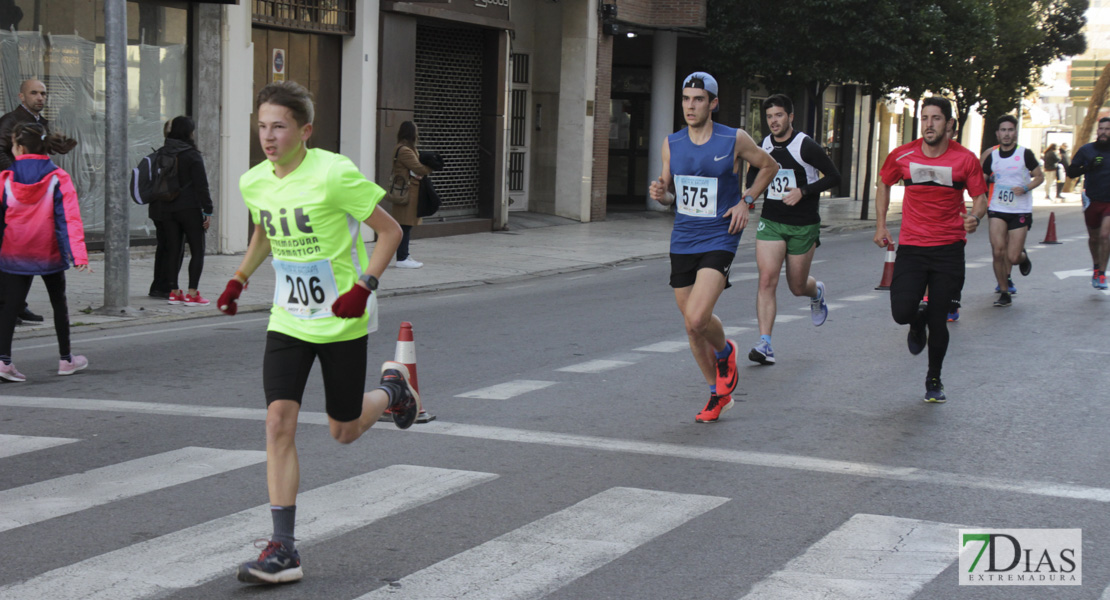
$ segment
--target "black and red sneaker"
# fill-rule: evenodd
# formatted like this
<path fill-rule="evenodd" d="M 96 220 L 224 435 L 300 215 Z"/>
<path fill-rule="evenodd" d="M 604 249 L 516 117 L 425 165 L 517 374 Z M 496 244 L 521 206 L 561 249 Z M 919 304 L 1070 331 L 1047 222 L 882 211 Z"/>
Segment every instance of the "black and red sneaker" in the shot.
<path fill-rule="evenodd" d="M 409 382 L 409 372 L 407 366 L 402 363 L 393 361 L 388 361 L 382 364 L 381 386 L 390 390 L 391 399 L 385 413 L 391 415 L 396 426 L 401 429 L 407 429 L 415 422 L 421 409 L 419 395 Z"/>
<path fill-rule="evenodd" d="M 730 395 L 719 396 L 718 394 L 711 394 L 710 400 L 702 411 L 696 417 L 696 422 L 701 423 L 710 423 L 717 422 L 721 414 L 731 408 L 735 403 Z"/>
<path fill-rule="evenodd" d="M 717 359 L 716 371 L 717 371 L 715 388 L 720 396 L 729 396 L 735 389 L 738 382 L 738 375 L 736 363 L 737 347 L 736 343 L 731 340 L 726 340 L 726 344 L 731 350 L 729 356 L 723 359 Z"/>

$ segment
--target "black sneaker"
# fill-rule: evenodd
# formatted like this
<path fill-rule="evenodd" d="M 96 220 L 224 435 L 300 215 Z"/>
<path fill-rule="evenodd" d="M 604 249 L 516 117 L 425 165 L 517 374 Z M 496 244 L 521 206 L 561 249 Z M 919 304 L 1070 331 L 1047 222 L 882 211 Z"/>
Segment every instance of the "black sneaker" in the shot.
<path fill-rule="evenodd" d="M 1023 250 L 1024 259 L 1019 263 L 1019 270 L 1022 276 L 1028 276 L 1031 271 L 1032 264 L 1027 253 Z"/>
<path fill-rule="evenodd" d="M 942 403 L 946 402 L 946 398 L 943 386 L 939 377 L 927 377 L 926 384 L 926 395 L 925 393 L 924 401 L 928 403 Z"/>
<path fill-rule="evenodd" d="M 408 369 L 404 364 L 393 361 L 388 361 L 382 364 L 382 372 L 381 385 L 392 391 L 391 400 L 386 412 L 391 415 L 396 426 L 401 429 L 407 429 L 415 422 L 419 414 L 421 407 L 418 394 L 408 381 L 409 373 Z"/>
<path fill-rule="evenodd" d="M 303 578 L 303 573 L 298 552 L 294 549 L 290 549 L 279 542 L 270 540 L 262 551 L 257 560 L 246 562 L 239 566 L 237 576 L 238 580 L 245 583 L 268 584 L 276 584 L 293 582 Z"/>
<path fill-rule="evenodd" d="M 927 323 L 924 313 L 924 309 L 919 309 L 915 321 L 911 324 L 907 339 L 908 348 L 912 355 L 918 355 L 923 351 L 927 344 L 927 331 L 926 327 Z"/>
<path fill-rule="evenodd" d="M 997 300 L 993 304 L 994 307 L 1009 307 L 1012 303 L 1012 299 L 1010 293 L 1002 292 Z"/>

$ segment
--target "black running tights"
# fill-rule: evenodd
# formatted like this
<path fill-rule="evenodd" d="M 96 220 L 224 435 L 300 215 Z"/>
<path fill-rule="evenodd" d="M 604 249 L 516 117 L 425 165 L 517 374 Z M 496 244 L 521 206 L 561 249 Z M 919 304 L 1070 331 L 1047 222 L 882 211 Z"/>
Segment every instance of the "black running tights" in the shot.
<path fill-rule="evenodd" d="M 928 331 L 929 375 L 939 377 L 949 342 L 947 323 L 947 314 L 951 309 L 952 301 L 960 298 L 965 277 L 964 242 L 949 245 L 928 247 L 920 246 L 899 246 L 897 253 L 890 289 L 891 310 L 894 320 L 900 324 L 912 324 L 918 317 L 919 304 L 927 290 L 929 300 L 925 315 Z"/>

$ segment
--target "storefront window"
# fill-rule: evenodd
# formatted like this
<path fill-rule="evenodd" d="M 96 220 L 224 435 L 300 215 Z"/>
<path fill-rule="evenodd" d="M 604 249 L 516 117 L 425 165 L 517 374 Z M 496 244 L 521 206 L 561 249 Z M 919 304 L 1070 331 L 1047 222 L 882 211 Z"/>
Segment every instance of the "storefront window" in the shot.
<path fill-rule="evenodd" d="M 4 113 L 16 109 L 21 81 L 35 77 L 46 83 L 48 98 L 44 114 L 52 130 L 62 132 L 80 142 L 69 155 L 54 157 L 56 163 L 73 176 L 89 241 L 102 239 L 104 219 L 105 58 L 103 0 L 14 0 L 14 4 L 0 0 L 0 84 L 0 106 Z M 183 2 L 131 2 L 127 3 L 128 37 L 128 163 L 133 165 L 163 143 L 162 123 L 187 111 L 187 65 L 188 5 Z M 133 237 L 150 237 L 154 231 L 145 209 L 130 210 L 130 226 Z M 125 194 L 126 190 L 116 190 L 112 193 Z"/>

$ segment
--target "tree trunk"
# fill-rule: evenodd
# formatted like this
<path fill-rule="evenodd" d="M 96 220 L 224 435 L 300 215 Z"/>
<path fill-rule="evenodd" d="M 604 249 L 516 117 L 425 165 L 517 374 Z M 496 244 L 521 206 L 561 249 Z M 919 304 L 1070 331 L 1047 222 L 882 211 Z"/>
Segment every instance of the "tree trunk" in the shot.
<path fill-rule="evenodd" d="M 911 90 L 914 103 L 914 111 L 911 128 L 912 130 L 912 140 L 917 140 L 920 136 L 920 119 L 921 103 L 923 94 L 919 92 Z"/>
<path fill-rule="evenodd" d="M 867 146 L 867 158 L 864 190 L 861 205 L 861 211 L 860 220 L 867 220 L 869 213 L 869 206 L 871 191 L 874 186 L 872 182 L 872 177 L 876 131 L 876 118 L 878 101 L 875 94 L 873 93 L 869 95 L 870 99 L 870 113 L 868 129 L 869 132 Z"/>
<path fill-rule="evenodd" d="M 813 126 L 811 137 L 816 141 L 824 148 L 825 144 L 823 125 L 823 95 L 829 84 L 825 82 L 814 82 L 807 86 L 807 93 L 810 97 L 812 107 L 814 111 Z"/>
<path fill-rule="evenodd" d="M 1103 70 L 1093 89 L 1085 117 L 1079 131 L 1074 139 L 1071 151 L 1072 158 L 1081 146 L 1089 142 L 1097 120 L 1100 109 L 1107 100 L 1107 93 L 1110 86 L 1110 63 Z M 1071 192 L 1075 185 L 1075 180 L 1069 178 L 1065 185 L 1065 190 Z"/>

